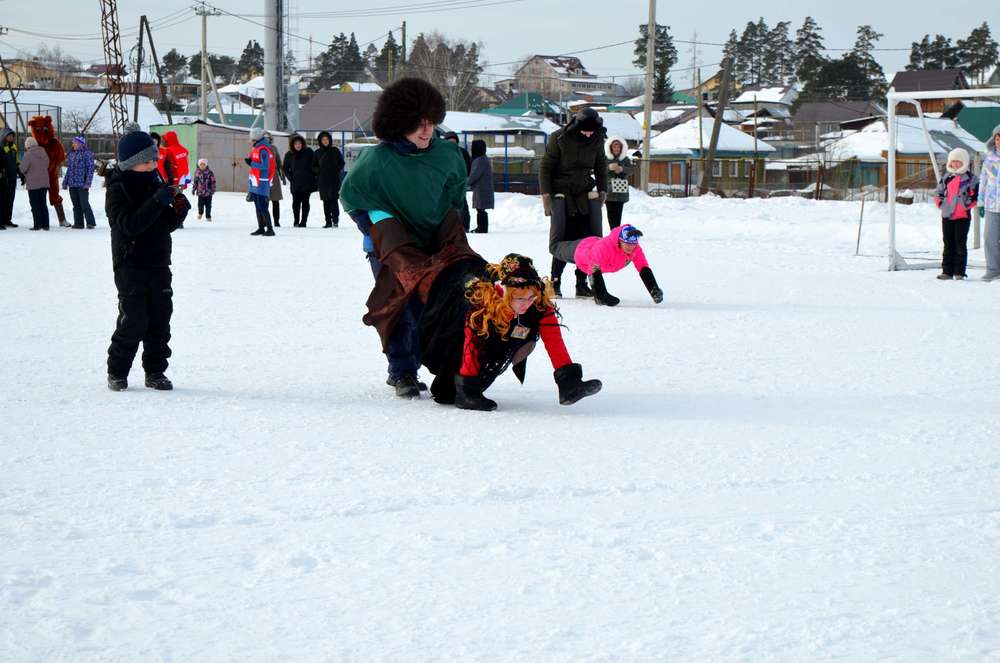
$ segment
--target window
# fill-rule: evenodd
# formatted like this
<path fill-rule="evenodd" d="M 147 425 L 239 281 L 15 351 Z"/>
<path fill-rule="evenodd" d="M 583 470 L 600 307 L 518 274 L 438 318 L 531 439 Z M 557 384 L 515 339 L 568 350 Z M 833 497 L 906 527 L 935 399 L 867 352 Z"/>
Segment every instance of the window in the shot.
<path fill-rule="evenodd" d="M 712 167 L 712 176 L 718 178 L 722 176 L 722 163 L 718 160 L 714 160 Z"/>
<path fill-rule="evenodd" d="M 753 170 L 754 162 L 750 160 L 746 160 L 748 161 L 744 161 L 744 177 L 749 179 Z"/>
<path fill-rule="evenodd" d="M 739 178 L 739 160 L 731 160 L 730 163 L 730 178 Z"/>
<path fill-rule="evenodd" d="M 497 134 L 499 135 L 494 135 L 494 140 L 496 144 L 500 145 L 504 145 L 506 141 L 506 135 L 502 134 Z"/>
<path fill-rule="evenodd" d="M 537 144 L 545 144 L 546 142 L 546 136 L 544 135 L 536 135 L 534 141 Z"/>
<path fill-rule="evenodd" d="M 905 177 L 909 179 L 910 178 L 915 178 L 919 177 L 922 173 L 922 168 L 920 163 L 905 162 Z"/>

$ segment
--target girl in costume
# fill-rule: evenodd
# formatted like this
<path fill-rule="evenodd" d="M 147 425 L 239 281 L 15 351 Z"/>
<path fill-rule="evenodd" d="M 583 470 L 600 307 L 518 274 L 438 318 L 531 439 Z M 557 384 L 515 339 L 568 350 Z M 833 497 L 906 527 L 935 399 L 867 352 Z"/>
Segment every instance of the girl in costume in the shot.
<path fill-rule="evenodd" d="M 524 381 L 527 358 L 541 338 L 552 364 L 561 404 L 568 405 L 601 390 L 600 380 L 582 380 L 582 366 L 572 362 L 563 340 L 551 284 L 542 281 L 529 258 L 516 254 L 509 254 L 498 264 L 484 264 L 469 260 L 440 275 L 431 292 L 421 329 L 424 346 L 425 365 L 437 375 L 430 389 L 436 401 L 465 409 L 489 411 L 497 408 L 497 403 L 482 394 L 511 365 L 518 380 Z"/>

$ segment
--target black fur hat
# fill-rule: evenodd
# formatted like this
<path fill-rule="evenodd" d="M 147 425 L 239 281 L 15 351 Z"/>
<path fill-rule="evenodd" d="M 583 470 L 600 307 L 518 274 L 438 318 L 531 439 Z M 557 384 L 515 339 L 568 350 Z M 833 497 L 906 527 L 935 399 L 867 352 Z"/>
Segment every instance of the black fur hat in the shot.
<path fill-rule="evenodd" d="M 568 126 L 566 131 L 603 131 L 603 121 L 598 112 L 592 108 L 588 107 L 577 112 Z"/>
<path fill-rule="evenodd" d="M 444 99 L 438 90 L 428 82 L 417 78 L 408 77 L 399 80 L 385 88 L 377 100 L 372 122 L 372 127 L 376 136 L 382 140 L 398 140 L 417 129 L 425 118 L 437 125 L 443 121 L 446 109 Z"/>

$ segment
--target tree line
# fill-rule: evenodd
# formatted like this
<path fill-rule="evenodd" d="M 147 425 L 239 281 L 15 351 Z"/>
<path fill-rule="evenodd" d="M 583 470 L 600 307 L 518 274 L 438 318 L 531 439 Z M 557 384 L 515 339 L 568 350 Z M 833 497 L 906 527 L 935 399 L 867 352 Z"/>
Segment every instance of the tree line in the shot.
<path fill-rule="evenodd" d="M 732 78 L 738 87 L 756 88 L 787 85 L 796 82 L 801 86 L 801 100 L 873 100 L 884 96 L 887 88 L 885 73 L 875 57 L 878 42 L 885 36 L 870 25 L 858 26 L 854 46 L 839 57 L 828 57 L 821 26 L 808 15 L 793 35 L 791 21 L 781 21 L 770 27 L 763 18 L 748 22 L 741 32 L 733 28 L 723 48 L 723 58 L 732 60 Z M 908 70 L 957 68 L 964 71 L 973 84 L 984 84 L 986 75 L 998 62 L 998 43 L 992 36 L 987 22 L 983 22 L 966 39 L 959 39 L 953 44 L 951 39 L 939 34 L 932 39 L 926 34 L 921 41 L 912 43 Z M 669 27 L 657 24 L 653 93 L 654 101 L 669 102 L 675 93 L 669 73 L 677 63 L 677 52 Z M 635 44 L 633 65 L 645 70 L 649 28 L 642 24 Z"/>

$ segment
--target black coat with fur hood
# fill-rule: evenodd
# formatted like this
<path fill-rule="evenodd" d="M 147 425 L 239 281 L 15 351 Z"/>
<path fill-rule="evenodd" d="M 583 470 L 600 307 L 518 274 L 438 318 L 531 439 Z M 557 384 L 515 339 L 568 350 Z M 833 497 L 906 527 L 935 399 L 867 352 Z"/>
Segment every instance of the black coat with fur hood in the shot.
<path fill-rule="evenodd" d="M 290 149 L 286 152 L 282 165 L 285 175 L 289 182 L 289 188 L 294 193 L 310 193 L 317 190 L 316 174 L 313 167 L 314 151 L 307 146 L 303 137 L 299 135 L 294 135 L 289 142 Z M 301 149 L 296 149 L 296 143 L 301 143 Z"/>

